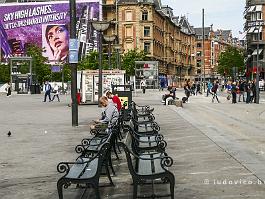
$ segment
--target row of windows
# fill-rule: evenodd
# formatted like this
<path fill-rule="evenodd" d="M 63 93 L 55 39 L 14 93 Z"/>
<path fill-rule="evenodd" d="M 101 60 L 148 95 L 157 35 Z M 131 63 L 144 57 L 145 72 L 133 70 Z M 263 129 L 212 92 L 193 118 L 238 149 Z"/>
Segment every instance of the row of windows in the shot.
<path fill-rule="evenodd" d="M 125 15 L 125 21 L 132 21 L 133 19 L 133 11 L 131 10 L 126 10 Z M 142 11 L 142 19 L 143 21 L 147 21 L 148 19 L 148 11 L 144 11 L 143 13 Z"/>
<path fill-rule="evenodd" d="M 251 13 L 251 21 L 262 20 L 262 12 L 253 12 L 255 13 Z"/>

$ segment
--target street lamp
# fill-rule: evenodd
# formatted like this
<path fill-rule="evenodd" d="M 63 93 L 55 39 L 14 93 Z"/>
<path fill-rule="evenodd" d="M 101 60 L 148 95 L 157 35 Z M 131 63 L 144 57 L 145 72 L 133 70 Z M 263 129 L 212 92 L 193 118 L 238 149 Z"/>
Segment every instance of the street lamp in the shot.
<path fill-rule="evenodd" d="M 120 69 L 121 69 L 120 62 L 120 54 L 122 47 L 120 44 L 116 44 L 115 46 L 114 44 L 114 48 L 116 51 L 116 58 L 117 68 Z"/>
<path fill-rule="evenodd" d="M 92 25 L 95 30 L 99 32 L 99 44 L 98 48 L 99 54 L 99 77 L 98 94 L 98 104 L 100 107 L 99 100 L 99 99 L 102 95 L 102 35 L 103 31 L 107 30 L 110 24 L 110 22 L 106 21 L 92 21 Z"/>
<path fill-rule="evenodd" d="M 115 35 L 109 36 L 105 35 L 107 36 L 104 36 L 104 40 L 108 42 L 108 61 L 109 69 L 111 70 L 112 69 L 111 60 L 111 42 L 113 42 L 116 38 L 116 36 Z"/>
<path fill-rule="evenodd" d="M 257 67 L 256 72 L 256 97 L 255 95 L 256 104 L 259 104 L 259 48 L 260 32 L 261 24 L 259 24 L 257 32 L 258 32 L 257 43 L 257 58 L 256 62 L 257 60 L 256 69 Z M 256 29 L 256 27 L 254 31 L 255 33 Z"/>

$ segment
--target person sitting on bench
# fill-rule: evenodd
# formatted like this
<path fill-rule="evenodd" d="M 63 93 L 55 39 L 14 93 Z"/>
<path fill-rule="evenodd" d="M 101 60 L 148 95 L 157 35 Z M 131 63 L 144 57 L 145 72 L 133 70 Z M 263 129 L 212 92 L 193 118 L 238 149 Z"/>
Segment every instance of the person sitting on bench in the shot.
<path fill-rule="evenodd" d="M 171 86 L 168 86 L 168 88 L 169 94 L 165 94 L 164 97 L 164 101 L 165 101 L 164 105 L 168 105 L 168 104 L 170 100 L 174 100 L 176 96 L 175 91 L 177 90 Z"/>
<path fill-rule="evenodd" d="M 101 106 L 106 108 L 104 110 L 102 113 L 102 118 L 94 121 L 95 123 L 90 126 L 91 129 L 104 129 L 111 128 L 116 122 L 118 120 L 119 114 L 118 110 L 115 104 L 111 102 L 109 102 L 107 97 L 105 96 L 101 96 L 99 100 Z"/>

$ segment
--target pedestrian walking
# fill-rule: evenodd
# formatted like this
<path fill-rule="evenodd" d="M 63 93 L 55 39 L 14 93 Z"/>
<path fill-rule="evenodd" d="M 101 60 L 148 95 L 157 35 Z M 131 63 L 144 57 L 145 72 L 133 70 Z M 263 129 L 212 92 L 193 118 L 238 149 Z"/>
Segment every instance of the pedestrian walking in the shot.
<path fill-rule="evenodd" d="M 190 80 L 187 80 L 184 86 L 184 89 L 187 100 L 186 100 L 187 102 L 190 96 L 191 92 Z"/>
<path fill-rule="evenodd" d="M 251 94 L 252 96 L 251 89 L 251 82 L 250 80 L 247 84 L 246 82 L 245 89 L 247 94 L 246 101 L 247 104 L 251 102 Z"/>
<path fill-rule="evenodd" d="M 245 92 L 246 84 L 245 86 L 246 82 L 245 81 L 241 82 L 240 80 L 239 85 L 239 93 L 238 102 L 241 102 L 241 95 L 243 99 L 243 102 L 245 102 Z"/>
<path fill-rule="evenodd" d="M 217 80 L 216 82 L 212 88 L 212 90 L 211 90 L 213 95 L 212 102 L 213 104 L 214 102 L 215 97 L 217 101 L 219 104 L 220 102 L 218 98 L 217 93 L 219 85 L 219 83 Z"/>
<path fill-rule="evenodd" d="M 142 90 L 143 94 L 145 94 L 146 86 L 146 80 L 145 79 L 141 80 L 141 83 L 140 83 Z"/>
<path fill-rule="evenodd" d="M 236 99 L 237 95 L 237 89 L 236 82 L 234 82 L 233 81 L 231 90 L 232 96 L 232 102 L 233 104 L 237 103 Z"/>
<path fill-rule="evenodd" d="M 196 95 L 197 97 L 197 93 L 202 94 L 201 91 L 201 86 L 200 82 L 197 82 L 196 87 Z"/>
<path fill-rule="evenodd" d="M 7 95 L 7 97 L 10 97 L 11 95 L 11 86 L 10 82 L 8 82 L 6 88 L 5 88 Z"/>
<path fill-rule="evenodd" d="M 44 102 L 46 102 L 47 95 L 49 98 L 49 102 L 51 102 L 51 97 L 50 93 L 51 95 L 51 90 L 52 88 L 49 82 L 47 81 L 46 80 L 44 87 L 45 94 L 44 99 L 43 103 Z"/>
<path fill-rule="evenodd" d="M 59 88 L 57 84 L 56 82 L 52 92 L 54 94 L 52 100 L 53 102 L 56 96 L 58 100 L 58 102 L 60 102 L 59 93 Z"/>
<path fill-rule="evenodd" d="M 207 86 L 207 94 L 206 95 L 208 98 L 209 94 L 213 94 L 211 92 L 211 90 L 213 86 L 212 82 L 210 81 L 208 81 Z"/>

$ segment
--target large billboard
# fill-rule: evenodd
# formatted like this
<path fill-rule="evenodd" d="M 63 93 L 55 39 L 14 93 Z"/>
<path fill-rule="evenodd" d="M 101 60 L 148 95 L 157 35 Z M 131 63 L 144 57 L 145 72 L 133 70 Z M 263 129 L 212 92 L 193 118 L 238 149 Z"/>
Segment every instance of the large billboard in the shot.
<path fill-rule="evenodd" d="M 20 3 L 0 4 L 0 35 L 3 57 L 8 57 L 16 55 L 24 55 L 26 47 L 30 44 L 35 44 L 43 49 L 43 54 L 51 63 L 67 61 L 69 49 L 69 29 L 70 25 L 69 6 L 69 1 L 52 1 L 54 2 L 24 3 Z M 101 15 L 101 5 L 100 0 L 80 0 L 76 2 L 76 12 L 77 22 L 76 26 L 77 30 L 77 35 L 79 42 L 79 57 L 82 57 L 87 54 L 92 50 L 97 50 L 97 34 L 90 22 L 92 20 L 99 20 Z"/>

